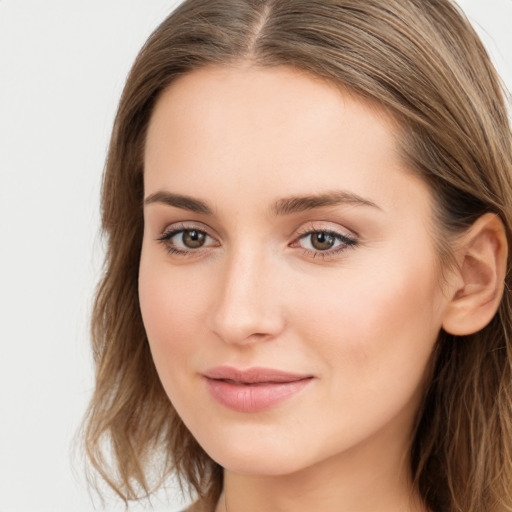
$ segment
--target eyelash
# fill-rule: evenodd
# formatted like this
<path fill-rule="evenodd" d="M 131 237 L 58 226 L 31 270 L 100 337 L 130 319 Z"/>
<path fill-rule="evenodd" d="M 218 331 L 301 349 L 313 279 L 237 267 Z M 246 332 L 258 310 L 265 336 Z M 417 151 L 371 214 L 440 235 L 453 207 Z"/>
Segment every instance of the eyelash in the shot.
<path fill-rule="evenodd" d="M 335 239 L 340 244 L 331 249 L 323 250 L 318 250 L 302 248 L 305 255 L 315 258 L 323 258 L 334 257 L 347 249 L 352 248 L 358 245 L 358 240 L 333 230 L 318 228 L 313 229 L 308 229 L 302 232 L 299 232 L 296 240 L 292 242 L 291 246 L 299 241 L 315 234 L 322 234 L 327 235 Z"/>
<path fill-rule="evenodd" d="M 178 255 L 184 257 L 197 255 L 197 253 L 201 252 L 202 247 L 197 249 L 192 249 L 186 250 L 177 248 L 177 247 L 170 244 L 170 240 L 175 236 L 181 233 L 183 234 L 189 232 L 195 231 L 208 237 L 213 239 L 204 229 L 200 229 L 194 226 L 179 225 L 168 230 L 164 232 L 161 236 L 157 238 L 157 241 L 162 243 L 169 254 Z"/>
<path fill-rule="evenodd" d="M 307 256 L 315 258 L 323 258 L 334 257 L 349 248 L 352 248 L 358 245 L 358 240 L 333 230 L 317 228 L 313 229 L 308 229 L 298 233 L 296 239 L 288 246 L 296 248 L 300 240 L 319 233 L 330 236 L 340 243 L 332 249 L 320 250 L 308 249 L 302 247 L 303 253 Z M 214 240 L 206 231 L 193 226 L 179 225 L 164 232 L 161 236 L 156 239 L 158 242 L 162 243 L 169 254 L 184 257 L 194 256 L 203 251 L 203 247 L 195 249 L 184 250 L 170 244 L 170 240 L 176 235 L 194 231 Z"/>

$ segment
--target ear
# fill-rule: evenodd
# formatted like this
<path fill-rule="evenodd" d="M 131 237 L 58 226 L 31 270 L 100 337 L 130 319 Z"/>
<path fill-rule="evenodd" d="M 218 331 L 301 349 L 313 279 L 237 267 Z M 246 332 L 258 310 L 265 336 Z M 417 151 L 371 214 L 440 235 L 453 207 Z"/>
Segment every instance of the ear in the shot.
<path fill-rule="evenodd" d="M 503 224 L 497 215 L 489 213 L 482 216 L 470 227 L 457 244 L 455 252 L 458 266 L 450 280 L 450 300 L 444 313 L 442 326 L 445 331 L 454 335 L 467 335 L 472 334 L 482 329 L 491 321 L 497 310 L 503 293 L 506 270 L 508 247 L 506 235 Z"/>

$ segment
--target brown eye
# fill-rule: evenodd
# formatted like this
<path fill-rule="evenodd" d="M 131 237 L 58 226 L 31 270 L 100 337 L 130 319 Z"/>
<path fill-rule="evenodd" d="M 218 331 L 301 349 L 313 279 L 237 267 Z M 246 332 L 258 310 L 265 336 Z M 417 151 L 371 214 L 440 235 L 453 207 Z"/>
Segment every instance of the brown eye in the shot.
<path fill-rule="evenodd" d="M 301 247 L 314 254 L 334 255 L 342 251 L 348 247 L 357 245 L 358 241 L 355 239 L 334 231 L 324 230 L 314 230 L 306 233 L 299 237 L 291 246 Z"/>
<path fill-rule="evenodd" d="M 202 230 L 191 228 L 192 229 L 181 228 L 168 231 L 156 240 L 163 244 L 168 252 L 172 254 L 186 254 L 199 253 L 204 249 L 219 246 L 218 242 L 206 232 Z"/>
<path fill-rule="evenodd" d="M 315 249 L 321 251 L 331 249 L 334 245 L 336 241 L 335 237 L 325 232 L 315 232 L 310 235 L 311 239 L 311 246 Z"/>
<path fill-rule="evenodd" d="M 181 238 L 182 238 L 182 242 L 184 246 L 190 249 L 196 249 L 202 247 L 205 243 L 206 239 L 206 235 L 204 232 L 196 230 L 183 230 Z"/>

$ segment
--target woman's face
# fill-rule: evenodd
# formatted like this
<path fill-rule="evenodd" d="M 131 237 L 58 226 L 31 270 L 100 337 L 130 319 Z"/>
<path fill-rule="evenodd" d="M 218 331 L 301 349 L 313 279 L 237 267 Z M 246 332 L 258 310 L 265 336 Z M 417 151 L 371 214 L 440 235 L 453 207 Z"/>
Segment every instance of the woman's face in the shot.
<path fill-rule="evenodd" d="M 406 452 L 429 361 L 447 303 L 439 284 L 440 272 L 431 229 L 431 197 L 426 185 L 405 168 L 398 154 L 393 123 L 383 112 L 314 77 L 286 68 L 221 67 L 198 70 L 178 79 L 160 98 L 150 122 L 145 155 L 145 227 L 139 277 L 140 305 L 155 365 L 168 396 L 189 430 L 212 458 L 231 471 L 268 475 L 287 474 L 327 461 L 342 463 L 364 453 L 366 464 L 399 464 Z"/>

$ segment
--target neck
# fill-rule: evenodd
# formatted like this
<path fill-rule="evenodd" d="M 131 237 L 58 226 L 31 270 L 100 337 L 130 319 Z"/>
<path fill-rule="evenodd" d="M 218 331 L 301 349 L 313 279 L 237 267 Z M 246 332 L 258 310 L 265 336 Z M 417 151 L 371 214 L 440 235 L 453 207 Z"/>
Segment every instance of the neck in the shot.
<path fill-rule="evenodd" d="M 411 481 L 408 457 L 402 455 L 409 453 L 409 446 L 398 446 L 392 442 L 384 446 L 380 438 L 378 446 L 370 442 L 291 474 L 281 475 L 259 475 L 245 474 L 224 470 L 224 490 L 215 512 L 218 512 L 299 512 L 373 512 L 423 512 L 427 511 Z"/>
<path fill-rule="evenodd" d="M 267 512 L 309 512 L 313 510 L 321 512 L 427 512 L 417 494 L 408 486 L 399 481 L 392 482 L 392 477 L 380 478 L 376 475 L 369 479 L 366 486 L 361 485 L 360 481 L 351 486 L 354 481 L 353 475 L 347 479 L 339 475 L 335 479 L 328 475 L 309 478 L 304 474 L 284 477 L 254 477 L 227 472 L 225 476 L 225 487 L 216 512 L 259 512 L 263 509 Z"/>

